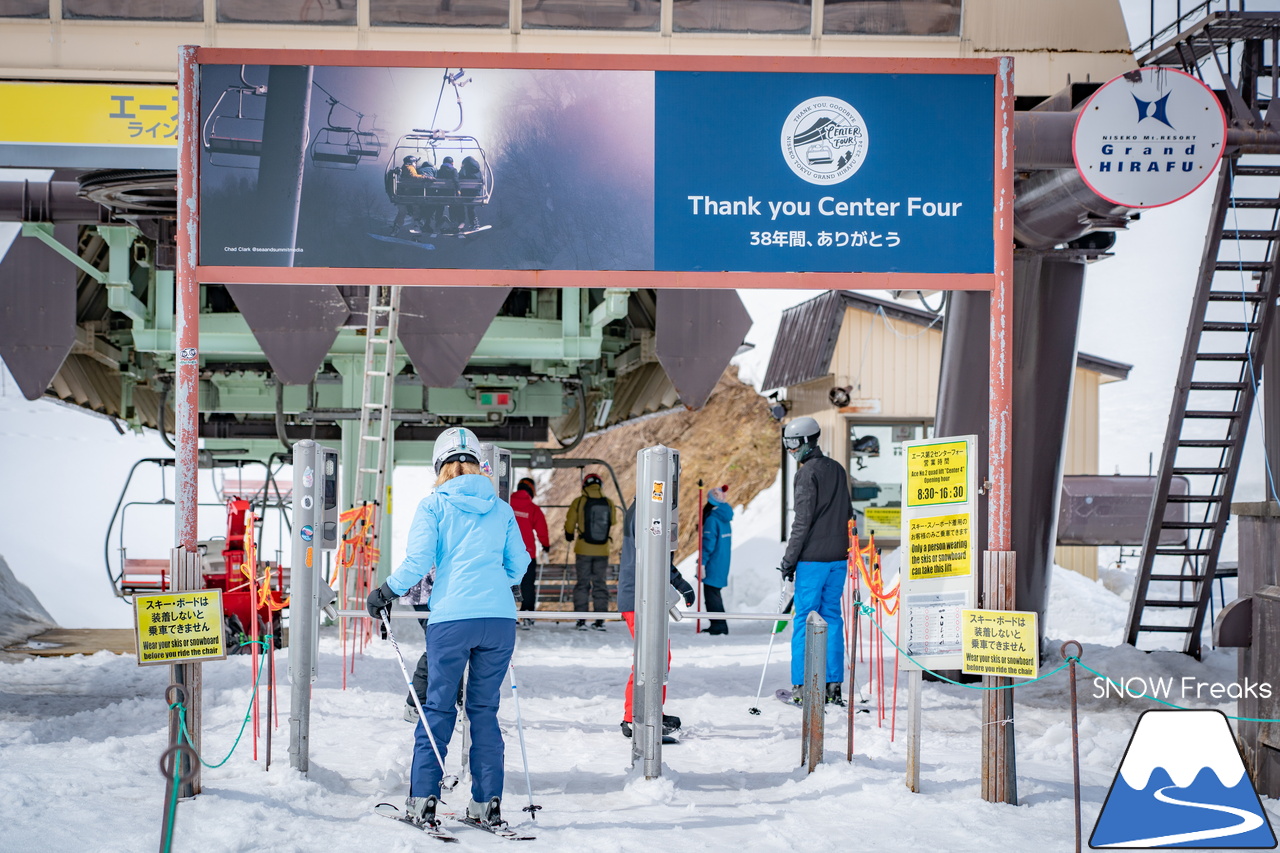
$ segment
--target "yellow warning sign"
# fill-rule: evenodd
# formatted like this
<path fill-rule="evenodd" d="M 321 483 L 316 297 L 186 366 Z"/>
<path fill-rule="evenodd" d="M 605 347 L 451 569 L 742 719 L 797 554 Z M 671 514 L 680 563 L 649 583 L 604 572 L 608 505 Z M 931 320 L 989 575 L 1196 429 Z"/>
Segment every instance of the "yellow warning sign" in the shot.
<path fill-rule="evenodd" d="M 665 491 L 665 481 L 653 481 L 652 490 L 652 502 L 663 502 Z"/>
<path fill-rule="evenodd" d="M 913 507 L 966 502 L 970 497 L 968 490 L 969 465 L 967 440 L 958 440 L 907 446 L 906 451 L 907 482 L 905 489 L 906 506 Z"/>
<path fill-rule="evenodd" d="M 863 511 L 865 522 L 863 533 L 884 537 L 898 538 L 901 534 L 901 507 L 865 507 Z"/>
<path fill-rule="evenodd" d="M 176 146 L 178 127 L 177 88 L 171 85 L 138 85 L 14 82 L 1 82 L 0 87 L 0 142 L 58 144 Z"/>
<path fill-rule="evenodd" d="M 984 675 L 1032 678 L 1038 676 L 1038 650 L 1037 614 L 1033 612 L 982 610 L 962 610 L 962 635 L 963 673 Z"/>
<path fill-rule="evenodd" d="M 136 596 L 134 600 L 136 649 L 139 665 L 160 664 L 197 660 L 220 659 L 225 657 L 221 590 L 214 589 Z"/>
<path fill-rule="evenodd" d="M 966 576 L 972 572 L 971 537 L 971 512 L 951 515 L 915 518 L 910 519 L 908 535 L 909 551 L 907 558 L 909 578 L 913 580 L 926 578 Z"/>

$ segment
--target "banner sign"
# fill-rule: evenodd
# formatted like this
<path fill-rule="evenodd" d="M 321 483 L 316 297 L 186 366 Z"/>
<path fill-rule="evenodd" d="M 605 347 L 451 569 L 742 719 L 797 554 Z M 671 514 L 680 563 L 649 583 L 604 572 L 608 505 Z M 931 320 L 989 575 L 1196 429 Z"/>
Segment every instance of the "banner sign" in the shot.
<path fill-rule="evenodd" d="M 135 635 L 138 665 L 147 665 L 199 660 L 221 659 L 225 657 L 221 589 L 206 589 L 193 591 L 135 596 Z"/>
<path fill-rule="evenodd" d="M 123 168 L 172 170 L 176 167 L 179 121 L 176 86 L 168 85 L 64 83 L 0 81 L 0 167 L 49 168 Z"/>
<path fill-rule="evenodd" d="M 900 593 L 903 611 L 903 647 L 918 664 L 934 669 L 961 669 L 964 632 L 962 612 L 976 605 L 976 531 L 974 523 L 976 476 L 976 435 L 903 441 L 904 497 L 901 532 L 903 553 Z M 900 658 L 900 669 L 918 668 L 904 657 Z"/>
<path fill-rule="evenodd" d="M 754 274 L 826 273 L 874 275 L 887 284 L 897 277 L 969 276 L 971 289 L 989 289 L 997 270 L 998 196 L 1007 176 L 1000 167 L 997 105 L 1010 89 L 995 60 L 747 60 L 701 57 L 541 57 L 537 67 L 503 67 L 530 59 L 516 55 L 358 55 L 361 62 L 449 59 L 459 63 L 381 66 L 260 62 L 287 56 L 333 60 L 333 53 L 212 50 L 209 55 L 246 60 L 200 65 L 199 267 L 216 267 L 221 280 L 301 281 L 297 274 L 250 273 L 251 266 L 326 269 L 313 280 L 349 280 L 365 269 Z"/>

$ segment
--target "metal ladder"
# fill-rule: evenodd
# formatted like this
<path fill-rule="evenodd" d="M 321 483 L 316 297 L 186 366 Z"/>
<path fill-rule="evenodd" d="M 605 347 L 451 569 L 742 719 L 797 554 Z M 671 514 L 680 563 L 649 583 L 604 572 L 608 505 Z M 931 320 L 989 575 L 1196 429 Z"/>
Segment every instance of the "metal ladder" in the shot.
<path fill-rule="evenodd" d="M 376 503 L 384 512 L 386 507 L 386 477 L 392 425 L 392 412 L 400 293 L 400 287 L 374 285 L 369 288 L 363 373 L 363 385 L 353 502 L 356 507 L 366 503 Z"/>
<path fill-rule="evenodd" d="M 1179 637 L 1184 653 L 1200 657 L 1203 628 L 1248 426 L 1253 409 L 1267 335 L 1274 318 L 1280 275 L 1280 166 L 1248 164 L 1246 156 L 1228 155 L 1222 162 L 1167 429 L 1155 495 L 1149 514 L 1141 563 L 1131 602 L 1126 641 L 1136 647 L 1141 634 Z M 1186 494 L 1170 494 L 1174 477 L 1185 477 L 1191 485 Z M 1169 505 L 1185 504 L 1185 520 L 1166 518 Z"/>

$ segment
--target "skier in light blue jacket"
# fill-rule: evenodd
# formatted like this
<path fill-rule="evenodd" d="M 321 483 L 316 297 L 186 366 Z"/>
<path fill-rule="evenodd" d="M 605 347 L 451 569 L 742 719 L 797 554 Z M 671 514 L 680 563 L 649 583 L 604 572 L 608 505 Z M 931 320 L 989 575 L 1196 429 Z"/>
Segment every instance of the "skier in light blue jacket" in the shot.
<path fill-rule="evenodd" d="M 707 612 L 724 612 L 722 590 L 728 584 L 732 546 L 731 524 L 733 517 L 733 510 L 727 499 L 727 485 L 722 485 L 711 490 L 702 511 L 703 519 L 702 547 L 703 553 L 703 583 Z M 711 635 L 728 634 L 728 621 L 712 619 L 707 632 Z"/>
<path fill-rule="evenodd" d="M 480 472 L 478 438 L 466 428 L 450 428 L 440 435 L 434 444 L 433 459 L 438 478 L 433 492 L 420 502 L 411 527 L 405 560 L 384 584 L 369 594 L 367 606 L 374 619 L 436 566 L 425 638 L 430 676 L 424 712 L 443 760 L 457 716 L 456 701 L 464 672 L 468 674 L 465 703 L 471 736 L 472 799 L 467 808 L 468 816 L 494 826 L 503 826 L 500 807 L 504 778 L 504 744 L 497 719 L 502 683 L 511 660 L 516 632 L 516 608 L 512 589 L 528 567 L 528 555 L 512 509 L 496 495 L 491 480 Z M 418 822 L 435 824 L 443 771 L 421 722 L 416 727 L 407 812 Z"/>

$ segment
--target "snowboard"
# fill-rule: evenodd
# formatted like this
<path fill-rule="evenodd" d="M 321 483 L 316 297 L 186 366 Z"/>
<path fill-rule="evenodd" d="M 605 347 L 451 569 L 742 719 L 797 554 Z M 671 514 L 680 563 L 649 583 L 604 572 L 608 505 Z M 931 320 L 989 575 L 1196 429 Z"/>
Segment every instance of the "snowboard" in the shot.
<path fill-rule="evenodd" d="M 377 240 L 392 243 L 409 246 L 426 250 L 434 250 L 435 246 L 432 244 L 381 234 L 376 234 L 369 231 L 369 236 Z"/>
<path fill-rule="evenodd" d="M 494 226 L 488 225 L 484 225 L 473 228 L 466 228 L 455 231 L 432 232 L 430 233 L 416 229 L 410 229 L 410 234 L 420 235 L 435 239 L 447 238 L 451 237 L 464 238 L 490 230 Z"/>

